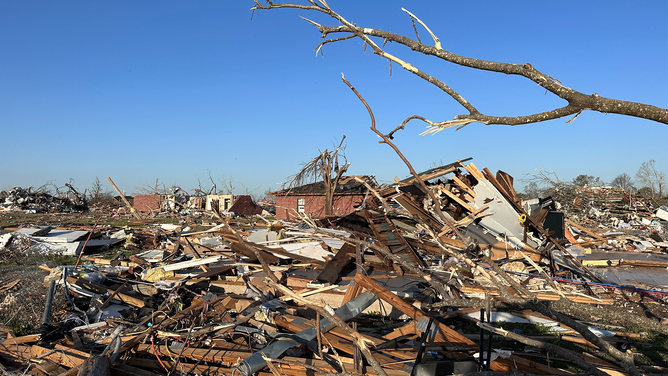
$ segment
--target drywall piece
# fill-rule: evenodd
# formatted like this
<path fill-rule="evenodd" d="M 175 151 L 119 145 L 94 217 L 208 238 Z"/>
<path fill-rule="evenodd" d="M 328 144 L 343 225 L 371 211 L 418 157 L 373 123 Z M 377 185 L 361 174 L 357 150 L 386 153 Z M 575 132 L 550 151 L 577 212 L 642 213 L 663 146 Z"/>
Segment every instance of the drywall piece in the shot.
<path fill-rule="evenodd" d="M 301 243 L 290 243 L 282 244 L 281 247 L 282 248 L 289 253 L 301 255 L 314 259 L 319 260 L 326 260 L 327 257 L 334 257 L 334 253 L 327 251 L 323 249 L 320 242 L 305 242 Z M 278 255 L 278 257 L 283 258 L 288 258 L 284 256 Z"/>
<path fill-rule="evenodd" d="M 270 231 L 264 229 L 251 232 L 247 239 L 247 241 L 255 243 L 268 242 L 277 240 L 278 233 L 275 231 Z"/>
<path fill-rule="evenodd" d="M 12 237 L 12 233 L 5 233 L 7 234 L 0 235 L 0 250 L 4 248 L 8 243 Z"/>
<path fill-rule="evenodd" d="M 523 249 L 525 244 L 521 241 L 524 235 L 524 228 L 519 220 L 520 216 L 514 208 L 506 201 L 501 193 L 489 182 L 481 179 L 473 189 L 476 194 L 472 208 L 479 209 L 488 203 L 489 207 L 486 211 L 490 213 L 481 219 L 479 224 L 493 234 L 511 244 L 517 249 Z M 539 244 L 529 237 L 527 243 L 532 247 L 536 248 Z"/>
<path fill-rule="evenodd" d="M 141 258 L 151 263 L 161 262 L 164 257 L 165 253 L 166 252 L 159 250 L 150 250 L 137 254 L 136 256 Z"/>
<path fill-rule="evenodd" d="M 657 210 L 656 215 L 657 217 L 666 221 L 668 221 L 668 207 L 666 206 L 662 206 Z"/>
<path fill-rule="evenodd" d="M 215 248 L 224 247 L 225 245 L 221 242 L 221 238 L 219 237 L 213 237 L 211 238 L 200 238 L 199 240 L 199 244 L 206 247 Z"/>
<path fill-rule="evenodd" d="M 555 321 L 534 316 L 530 316 L 527 318 L 504 312 L 491 312 L 490 319 L 491 322 L 521 323 L 526 324 L 541 325 L 545 327 L 549 327 L 551 331 L 559 332 L 562 331 L 569 331 L 567 329 L 560 327 L 560 323 Z M 478 320 L 480 317 L 480 311 L 477 311 L 462 315 L 472 320 Z"/>
<path fill-rule="evenodd" d="M 65 256 L 73 256 L 78 255 L 81 250 L 84 242 L 60 243 L 54 243 L 40 242 L 32 241 L 32 251 L 37 253 L 50 254 L 59 254 Z"/>
<path fill-rule="evenodd" d="M 65 230 L 52 230 L 45 236 L 32 237 L 35 239 L 42 242 L 55 243 L 71 243 L 76 241 L 88 235 L 89 231 Z"/>

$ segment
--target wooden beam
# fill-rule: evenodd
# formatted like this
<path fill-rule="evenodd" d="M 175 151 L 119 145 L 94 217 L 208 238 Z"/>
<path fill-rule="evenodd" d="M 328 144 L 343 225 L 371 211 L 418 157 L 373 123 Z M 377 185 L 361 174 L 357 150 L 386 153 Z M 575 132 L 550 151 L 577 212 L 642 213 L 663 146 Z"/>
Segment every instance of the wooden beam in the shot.
<path fill-rule="evenodd" d="M 477 210 L 472 207 L 466 202 L 458 197 L 454 194 L 448 190 L 441 186 L 438 186 L 439 190 L 445 194 L 454 201 L 465 209 L 472 213 L 476 211 Z"/>
<path fill-rule="evenodd" d="M 146 305 L 143 299 L 133 297 L 119 292 L 106 286 L 85 280 L 67 276 L 67 282 L 71 283 L 86 289 L 103 293 L 108 292 L 112 294 L 115 294 L 115 298 L 122 302 L 139 308 L 142 308 Z"/>
<path fill-rule="evenodd" d="M 606 241 L 605 240 L 605 239 L 597 234 L 585 228 L 574 222 L 569 219 L 565 219 L 565 222 L 570 225 L 575 227 L 586 234 L 598 240 Z"/>
<path fill-rule="evenodd" d="M 407 302 L 392 292 L 383 287 L 371 279 L 361 274 L 355 275 L 355 281 L 363 287 L 391 305 L 415 320 L 422 318 L 428 318 L 428 316 L 418 308 Z M 436 341 L 447 341 L 456 345 L 469 346 L 477 346 L 474 342 L 450 328 L 446 325 L 440 322 L 436 321 L 437 325 L 439 326 L 440 332 L 435 338 Z"/>
<path fill-rule="evenodd" d="M 456 176 L 453 176 L 452 179 L 455 183 L 457 187 L 465 191 L 473 198 L 475 198 L 476 194 L 474 190 L 473 190 L 460 179 Z"/>

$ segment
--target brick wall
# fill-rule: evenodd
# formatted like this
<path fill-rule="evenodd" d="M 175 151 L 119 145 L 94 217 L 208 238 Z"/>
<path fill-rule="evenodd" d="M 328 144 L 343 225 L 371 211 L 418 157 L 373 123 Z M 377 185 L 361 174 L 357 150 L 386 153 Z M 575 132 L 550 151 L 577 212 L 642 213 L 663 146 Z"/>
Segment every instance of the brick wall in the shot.
<path fill-rule="evenodd" d="M 151 210 L 161 210 L 161 195 L 139 195 L 134 198 L 133 206 L 137 212 L 150 212 L 149 206 Z"/>
<path fill-rule="evenodd" d="M 276 196 L 276 215 L 279 220 L 290 220 L 296 218 L 297 207 L 299 199 L 304 199 L 305 207 L 305 213 L 310 215 L 313 218 L 321 218 L 325 217 L 325 196 L 315 196 L 311 195 L 297 196 L 299 195 L 283 196 Z M 344 216 L 354 211 L 356 206 L 360 205 L 365 195 L 340 195 L 334 197 L 334 208 L 333 213 L 336 215 Z"/>

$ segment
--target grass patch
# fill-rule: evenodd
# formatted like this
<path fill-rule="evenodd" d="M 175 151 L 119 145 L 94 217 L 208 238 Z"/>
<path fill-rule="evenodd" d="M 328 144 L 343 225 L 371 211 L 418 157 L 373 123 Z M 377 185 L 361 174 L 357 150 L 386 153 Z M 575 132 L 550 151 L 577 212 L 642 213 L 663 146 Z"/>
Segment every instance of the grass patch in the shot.
<path fill-rule="evenodd" d="M 36 326 L 31 323 L 21 320 L 15 319 L 17 318 L 12 318 L 8 320 L 4 317 L 0 317 L 0 321 L 4 322 L 5 326 L 11 329 L 15 336 L 21 336 L 33 334 L 38 332 L 39 327 Z"/>
<path fill-rule="evenodd" d="M 647 342 L 638 342 L 637 345 L 643 348 L 642 351 L 637 351 L 641 354 L 636 359 L 639 364 L 652 365 L 664 367 L 668 367 L 668 336 L 663 334 L 655 334 L 649 336 Z"/>

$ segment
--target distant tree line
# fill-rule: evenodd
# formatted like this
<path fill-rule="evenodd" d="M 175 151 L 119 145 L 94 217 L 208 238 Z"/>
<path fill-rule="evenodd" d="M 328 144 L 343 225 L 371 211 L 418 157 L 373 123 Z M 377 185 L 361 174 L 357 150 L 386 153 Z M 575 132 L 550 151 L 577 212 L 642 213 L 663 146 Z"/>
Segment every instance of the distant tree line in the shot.
<path fill-rule="evenodd" d="M 635 175 L 635 179 L 626 173 L 621 173 L 612 180 L 609 185 L 616 188 L 622 188 L 628 192 L 637 194 L 647 198 L 657 199 L 663 199 L 666 194 L 666 173 L 662 171 L 657 170 L 654 159 L 642 163 Z M 539 169 L 534 173 L 529 173 L 524 180 L 528 182 L 524 189 L 524 195 L 527 197 L 536 197 L 543 196 L 551 192 L 566 189 L 580 188 L 587 186 L 605 186 L 608 184 L 596 176 L 583 174 L 579 175 L 569 182 L 560 180 L 556 172 Z"/>

